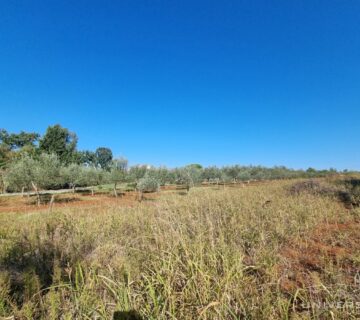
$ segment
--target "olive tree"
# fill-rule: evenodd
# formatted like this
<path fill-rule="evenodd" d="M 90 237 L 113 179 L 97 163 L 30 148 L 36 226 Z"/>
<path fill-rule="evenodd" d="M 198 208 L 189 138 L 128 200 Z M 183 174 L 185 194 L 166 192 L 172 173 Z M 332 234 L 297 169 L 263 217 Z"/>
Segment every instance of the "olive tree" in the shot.
<path fill-rule="evenodd" d="M 147 170 L 146 174 L 149 176 L 154 178 L 159 181 L 160 185 L 163 186 L 168 183 L 174 183 L 175 181 L 175 176 L 173 172 L 165 167 L 160 167 L 158 168 L 151 168 Z"/>
<path fill-rule="evenodd" d="M 77 164 L 70 164 L 69 166 L 61 168 L 60 175 L 63 182 L 63 184 L 68 185 L 72 190 L 74 194 L 76 186 L 85 184 L 84 177 L 83 173 L 84 169 L 83 167 Z"/>
<path fill-rule="evenodd" d="M 202 171 L 203 170 L 198 167 L 194 165 L 190 165 L 183 168 L 180 168 L 175 170 L 176 178 L 176 184 L 180 184 L 185 186 L 188 192 L 189 192 L 190 188 L 201 182 Z"/>
<path fill-rule="evenodd" d="M 84 185 L 91 187 L 91 190 L 93 196 L 94 194 L 94 187 L 102 182 L 103 178 L 103 171 L 100 169 L 99 169 L 92 167 L 87 167 L 82 169 L 81 180 Z"/>
<path fill-rule="evenodd" d="M 157 179 L 146 174 L 143 178 L 139 179 L 138 183 L 137 184 L 137 189 L 139 192 L 139 201 L 142 201 L 144 192 L 155 192 L 159 190 L 160 186 L 160 184 L 158 180 Z"/>
<path fill-rule="evenodd" d="M 35 179 L 34 184 L 35 182 L 37 188 L 46 189 L 56 189 L 62 186 L 61 171 L 61 164 L 60 160 L 56 154 L 48 154 L 42 153 L 40 156 L 36 164 L 35 169 Z"/>
<path fill-rule="evenodd" d="M 123 158 L 113 159 L 110 169 L 110 179 L 113 184 L 114 184 L 114 189 L 113 187 L 115 197 L 118 197 L 117 189 L 116 188 L 118 183 L 124 181 L 126 176 L 126 173 L 128 162 L 126 159 Z"/>
<path fill-rule="evenodd" d="M 135 165 L 137 166 L 132 166 L 129 170 L 129 178 L 137 183 L 140 179 L 144 177 L 148 170 L 147 166 L 145 165 Z"/>
<path fill-rule="evenodd" d="M 36 174 L 36 168 L 39 164 L 34 159 L 28 156 L 25 156 L 10 164 L 9 168 L 4 173 L 4 183 L 5 187 L 11 191 L 22 191 L 31 189 L 36 182 L 37 177 Z"/>

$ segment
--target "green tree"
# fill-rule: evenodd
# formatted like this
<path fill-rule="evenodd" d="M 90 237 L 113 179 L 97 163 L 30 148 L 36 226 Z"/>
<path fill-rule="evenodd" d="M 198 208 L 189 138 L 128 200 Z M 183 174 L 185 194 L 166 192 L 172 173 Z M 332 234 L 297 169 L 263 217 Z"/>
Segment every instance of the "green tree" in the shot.
<path fill-rule="evenodd" d="M 118 197 L 117 188 L 117 184 L 125 180 L 126 175 L 126 171 L 128 163 L 129 162 L 125 159 L 123 158 L 113 159 L 112 162 L 110 172 L 110 179 L 114 185 L 114 189 L 113 187 L 115 197 Z"/>
<path fill-rule="evenodd" d="M 152 177 L 147 174 L 137 182 L 137 189 L 139 192 L 139 201 L 142 201 L 144 192 L 155 192 L 159 190 L 160 186 L 160 184 L 158 180 L 153 177 Z"/>
<path fill-rule="evenodd" d="M 135 165 L 137 166 L 132 166 L 129 171 L 129 175 L 131 180 L 137 182 L 142 178 L 144 177 L 148 170 L 146 165 Z"/>
<path fill-rule="evenodd" d="M 4 175 L 4 179 L 5 185 L 9 191 L 22 191 L 31 189 L 33 183 L 36 183 L 36 168 L 38 164 L 34 159 L 28 156 L 24 156 L 17 161 L 11 163 L 8 169 Z"/>
<path fill-rule="evenodd" d="M 22 131 L 18 134 L 10 134 L 4 129 L 0 129 L 0 143 L 3 144 L 7 145 L 11 150 L 15 149 L 19 149 L 25 146 L 34 146 L 35 142 L 39 139 L 40 135 L 38 133 L 30 132 L 26 132 Z"/>
<path fill-rule="evenodd" d="M 82 169 L 81 180 L 81 184 L 88 186 L 92 187 L 91 188 L 92 195 L 94 195 L 94 187 L 102 183 L 103 179 L 103 171 L 94 167 L 86 167 Z"/>
<path fill-rule="evenodd" d="M 105 170 L 109 170 L 113 157 L 113 155 L 111 149 L 104 147 L 98 147 L 95 152 L 96 158 L 96 162 L 99 167 Z"/>
<path fill-rule="evenodd" d="M 189 192 L 190 188 L 201 181 L 201 169 L 198 168 L 190 165 L 183 168 L 176 169 L 175 173 L 176 175 L 176 180 L 177 184 L 180 184 L 185 186 L 188 192 Z"/>
<path fill-rule="evenodd" d="M 76 186 L 86 183 L 84 182 L 83 171 L 83 167 L 77 164 L 73 163 L 69 165 L 60 169 L 60 174 L 62 182 L 62 184 L 67 185 L 73 190 L 73 194 L 75 191 Z"/>
<path fill-rule="evenodd" d="M 34 167 L 35 175 L 35 180 L 36 188 L 47 189 L 56 189 L 63 186 L 63 180 L 61 177 L 61 172 L 62 166 L 61 162 L 59 158 L 56 154 L 41 154 Z"/>
<path fill-rule="evenodd" d="M 0 168 L 4 168 L 8 166 L 10 163 L 14 155 L 14 154 L 7 145 L 3 144 L 0 144 Z"/>
<path fill-rule="evenodd" d="M 40 150 L 46 153 L 51 154 L 56 154 L 58 157 L 61 163 L 66 164 L 72 163 L 76 158 L 76 154 L 77 138 L 76 134 L 71 132 L 66 128 L 64 128 L 57 124 L 58 125 L 50 126 L 48 127 L 46 133 L 40 141 L 39 146 Z"/>
<path fill-rule="evenodd" d="M 83 151 L 79 151 L 78 154 L 77 159 L 78 157 L 78 163 L 83 165 L 96 167 L 95 166 L 97 165 L 97 158 L 95 152 L 89 151 L 90 150 L 87 150 Z"/>

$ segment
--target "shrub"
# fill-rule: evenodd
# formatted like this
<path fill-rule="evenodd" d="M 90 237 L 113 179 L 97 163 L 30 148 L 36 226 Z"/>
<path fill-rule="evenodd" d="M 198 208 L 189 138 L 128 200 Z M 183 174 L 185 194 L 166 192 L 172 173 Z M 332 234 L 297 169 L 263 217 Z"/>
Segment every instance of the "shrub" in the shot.
<path fill-rule="evenodd" d="M 310 180 L 305 181 L 297 182 L 290 187 L 290 193 L 294 195 L 298 195 L 298 194 L 306 192 L 311 194 L 332 195 L 336 195 L 339 191 L 339 189 L 334 186 L 329 185 L 321 183 L 318 181 Z"/>
<path fill-rule="evenodd" d="M 159 190 L 160 184 L 158 180 L 154 178 L 147 175 L 145 175 L 145 177 L 140 179 L 138 183 L 137 184 L 137 189 L 141 192 L 155 192 Z"/>

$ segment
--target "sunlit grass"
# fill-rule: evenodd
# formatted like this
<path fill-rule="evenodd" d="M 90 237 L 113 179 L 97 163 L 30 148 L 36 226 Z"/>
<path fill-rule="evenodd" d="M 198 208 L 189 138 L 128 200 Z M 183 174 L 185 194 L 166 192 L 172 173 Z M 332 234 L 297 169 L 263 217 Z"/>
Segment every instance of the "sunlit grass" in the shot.
<path fill-rule="evenodd" d="M 22 214 L 0 213 L 0 316 L 6 317 L 54 319 L 111 319 L 116 311 L 127 311 L 134 310 L 144 319 L 233 319 L 354 318 L 358 310 L 321 309 L 299 310 L 293 304 L 299 296 L 304 301 L 311 302 L 312 291 L 306 287 L 294 292 L 285 292 L 280 288 L 281 273 L 279 267 L 284 261 L 280 250 L 290 242 L 304 241 L 317 225 L 353 221 L 354 216 L 335 199 L 305 194 L 291 196 L 285 187 L 292 183 L 287 181 L 240 188 L 194 188 L 186 195 L 181 195 L 176 192 L 165 192 L 156 201 L 139 203 L 130 208 L 112 203 L 100 208 L 74 208 L 55 210 L 51 213 L 43 211 Z M 324 286 L 325 298 L 334 300 L 344 283 L 333 283 L 329 286 L 321 274 L 318 282 Z M 329 262 L 327 272 L 340 276 L 343 270 Z"/>

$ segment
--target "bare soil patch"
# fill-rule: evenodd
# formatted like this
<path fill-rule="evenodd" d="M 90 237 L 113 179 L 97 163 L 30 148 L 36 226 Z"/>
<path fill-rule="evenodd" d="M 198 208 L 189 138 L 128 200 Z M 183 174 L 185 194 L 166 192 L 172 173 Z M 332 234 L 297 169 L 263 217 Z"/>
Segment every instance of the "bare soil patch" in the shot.
<path fill-rule="evenodd" d="M 326 282 L 327 272 L 331 265 L 335 265 L 337 269 L 341 271 L 342 279 L 345 285 L 354 286 L 354 278 L 360 270 L 359 256 L 360 252 L 360 223 L 352 221 L 344 223 L 323 223 L 313 230 L 310 235 L 304 236 L 302 240 L 291 241 L 281 250 L 280 255 L 282 261 L 279 267 L 281 276 L 280 287 L 283 292 L 293 294 L 300 288 L 305 289 L 310 289 L 316 286 L 317 279 L 320 277 Z"/>

